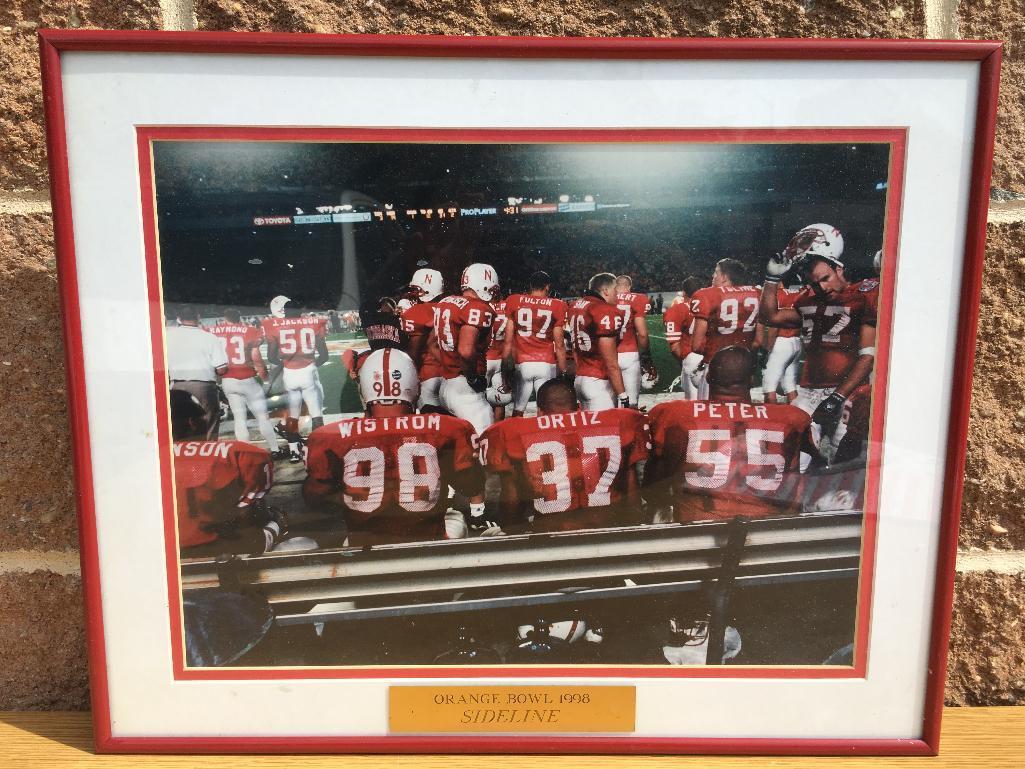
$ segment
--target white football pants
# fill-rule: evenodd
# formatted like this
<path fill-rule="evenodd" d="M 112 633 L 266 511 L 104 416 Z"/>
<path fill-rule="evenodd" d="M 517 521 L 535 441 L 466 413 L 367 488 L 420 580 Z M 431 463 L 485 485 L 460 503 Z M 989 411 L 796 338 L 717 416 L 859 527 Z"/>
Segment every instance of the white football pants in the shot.
<path fill-rule="evenodd" d="M 283 368 L 283 383 L 287 394 L 290 418 L 296 418 L 300 417 L 302 404 L 305 402 L 309 416 L 315 418 L 323 416 L 323 408 L 324 394 L 316 365 L 312 363 L 305 367 L 300 369 Z"/>
<path fill-rule="evenodd" d="M 260 432 L 267 444 L 269 451 L 276 451 L 278 447 L 277 437 L 268 416 L 267 403 L 262 386 L 255 377 L 245 379 L 223 378 L 221 384 L 233 416 L 235 437 L 240 441 L 249 441 L 250 437 L 247 421 L 247 410 L 253 414 Z"/>

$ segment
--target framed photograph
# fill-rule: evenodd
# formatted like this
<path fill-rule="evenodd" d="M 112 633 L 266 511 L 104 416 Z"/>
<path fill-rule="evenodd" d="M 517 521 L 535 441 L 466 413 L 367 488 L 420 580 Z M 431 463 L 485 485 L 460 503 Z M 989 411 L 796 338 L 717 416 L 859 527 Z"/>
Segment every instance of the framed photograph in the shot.
<path fill-rule="evenodd" d="M 999 43 L 787 40 L 519 39 L 74 31 L 41 32 L 55 229 L 63 302 L 97 749 L 102 751 L 633 752 L 932 754 L 938 743 L 1000 57 Z"/>

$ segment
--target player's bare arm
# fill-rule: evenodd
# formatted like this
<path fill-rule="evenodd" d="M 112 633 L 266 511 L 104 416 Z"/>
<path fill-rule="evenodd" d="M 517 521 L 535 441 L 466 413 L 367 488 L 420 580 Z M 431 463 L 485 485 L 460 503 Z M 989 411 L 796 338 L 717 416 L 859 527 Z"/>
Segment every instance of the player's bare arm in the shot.
<path fill-rule="evenodd" d="M 268 352 L 267 357 L 269 362 L 273 365 L 280 365 L 282 362 L 280 356 L 279 343 L 276 338 L 269 338 L 267 342 L 268 346 Z"/>
<path fill-rule="evenodd" d="M 792 308 L 779 308 L 778 300 L 779 278 L 772 279 L 767 275 L 761 291 L 758 313 L 759 322 L 769 326 L 791 328 L 799 328 L 801 324 L 801 317 L 799 312 Z"/>
<path fill-rule="evenodd" d="M 565 340 L 566 338 L 565 329 L 560 323 L 553 328 L 552 333 L 557 370 L 558 375 L 564 375 L 567 371 L 567 353 Z"/>
<path fill-rule="evenodd" d="M 515 323 L 515 319 L 510 317 L 509 320 L 510 324 L 504 338 L 502 354 L 502 371 L 505 382 L 509 383 L 513 381 L 513 375 L 515 371 L 515 337 L 517 336 Z"/>
<path fill-rule="evenodd" d="M 642 315 L 635 315 L 633 319 L 636 335 L 638 350 L 640 357 L 642 361 L 650 361 L 651 357 L 650 349 L 649 334 L 646 317 Z"/>
<path fill-rule="evenodd" d="M 697 317 L 694 320 L 694 329 L 692 335 L 692 351 L 703 355 L 707 340 L 708 334 L 708 319 Z"/>
<path fill-rule="evenodd" d="M 458 333 L 457 350 L 461 366 L 461 374 L 470 382 L 478 376 L 477 366 L 479 357 L 477 348 L 480 328 L 467 324 L 460 326 Z"/>
<path fill-rule="evenodd" d="M 315 366 L 321 366 L 329 361 L 329 354 L 325 338 L 323 337 L 318 337 L 316 343 L 316 351 Z"/>
<path fill-rule="evenodd" d="M 427 348 L 430 332 L 426 332 L 422 331 L 407 331 L 407 347 L 406 352 L 414 362 L 418 370 L 422 366 L 424 353 Z"/>
<path fill-rule="evenodd" d="M 876 328 L 865 323 L 861 328 L 859 336 L 859 355 L 850 371 L 834 392 L 846 399 L 855 389 L 868 380 L 874 366 L 875 356 Z"/>

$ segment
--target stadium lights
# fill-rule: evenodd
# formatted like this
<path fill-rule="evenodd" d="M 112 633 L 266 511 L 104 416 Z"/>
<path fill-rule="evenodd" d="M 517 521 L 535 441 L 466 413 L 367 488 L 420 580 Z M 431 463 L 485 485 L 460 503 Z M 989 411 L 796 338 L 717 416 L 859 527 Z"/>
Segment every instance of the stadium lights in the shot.
<path fill-rule="evenodd" d="M 584 198 L 584 202 L 594 202 L 594 196 L 592 195 L 585 195 Z"/>
<path fill-rule="evenodd" d="M 248 260 L 248 264 L 253 265 L 259 265 L 263 264 L 263 260 L 255 257 Z"/>
<path fill-rule="evenodd" d="M 568 203 L 570 200 L 570 196 L 565 194 L 559 196 L 559 202 L 564 203 Z"/>

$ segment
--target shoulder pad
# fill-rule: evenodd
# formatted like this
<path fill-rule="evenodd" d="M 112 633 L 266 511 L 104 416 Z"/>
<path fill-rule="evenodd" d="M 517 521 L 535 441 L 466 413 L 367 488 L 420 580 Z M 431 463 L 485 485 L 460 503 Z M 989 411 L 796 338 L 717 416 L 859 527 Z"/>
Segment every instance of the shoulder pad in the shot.
<path fill-rule="evenodd" d="M 879 281 L 875 279 L 867 279 L 862 281 L 859 286 L 859 290 L 863 292 L 868 292 L 876 289 L 879 285 Z"/>

